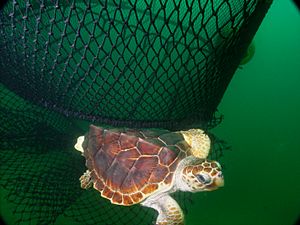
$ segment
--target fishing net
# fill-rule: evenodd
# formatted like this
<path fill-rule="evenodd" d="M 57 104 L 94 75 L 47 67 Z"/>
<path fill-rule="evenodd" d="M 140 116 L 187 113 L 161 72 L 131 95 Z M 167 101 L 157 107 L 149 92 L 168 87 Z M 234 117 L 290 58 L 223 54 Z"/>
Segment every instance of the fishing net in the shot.
<path fill-rule="evenodd" d="M 62 216 L 80 224 L 151 224 L 157 216 L 153 210 L 138 206 L 124 207 L 112 205 L 93 190 L 81 190 L 78 179 L 85 170 L 84 159 L 73 148 L 76 138 L 86 132 L 78 123 L 79 119 L 94 123 L 116 126 L 159 128 L 174 130 L 199 127 L 207 129 L 215 126 L 223 119 L 216 114 L 218 105 L 235 71 L 270 5 L 272 1 L 244 0 L 189 0 L 127 1 L 117 0 L 109 1 L 83 0 L 73 1 L 35 0 L 29 1 L 11 0 L 4 5 L 0 12 L 0 102 L 0 139 L 0 184 L 7 195 L 1 197 L 13 205 L 14 221 L 18 224 L 54 224 Z M 211 158 L 218 159 L 227 146 L 211 134 L 214 144 Z M 187 213 L 191 198 L 189 194 L 178 194 L 174 196 Z"/>

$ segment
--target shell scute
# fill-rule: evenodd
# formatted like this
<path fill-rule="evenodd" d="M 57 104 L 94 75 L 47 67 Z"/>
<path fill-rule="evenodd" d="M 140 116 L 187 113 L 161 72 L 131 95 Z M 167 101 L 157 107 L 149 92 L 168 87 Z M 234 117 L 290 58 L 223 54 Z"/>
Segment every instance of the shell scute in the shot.
<path fill-rule="evenodd" d="M 135 164 L 135 168 L 139 170 L 140 171 L 149 171 L 149 173 L 151 173 L 153 169 L 157 167 L 158 162 L 158 158 L 156 157 L 152 157 L 142 156 L 139 158 L 138 159 Z"/>
<path fill-rule="evenodd" d="M 112 198 L 112 202 L 118 204 L 122 203 L 122 194 L 118 192 L 115 192 Z"/>
<path fill-rule="evenodd" d="M 106 174 L 107 169 L 111 166 L 113 159 L 113 158 L 109 156 L 109 155 L 102 151 L 100 151 L 95 155 L 94 159 L 91 164 L 90 167 L 87 167 L 91 170 L 95 170 L 99 176 L 100 174 L 102 176 L 105 181 L 107 177 Z"/>
<path fill-rule="evenodd" d="M 145 141 L 141 139 L 140 139 L 138 143 L 137 142 L 137 147 L 141 154 L 144 155 L 157 155 L 161 147 Z"/>
<path fill-rule="evenodd" d="M 160 140 L 158 139 L 146 139 L 144 140 L 154 145 L 163 147 L 164 146 L 166 145 Z"/>
<path fill-rule="evenodd" d="M 188 152 L 188 151 L 190 148 L 189 144 L 184 141 L 176 143 L 176 145 L 174 145 L 182 151 Z"/>
<path fill-rule="evenodd" d="M 161 163 L 163 165 L 167 165 L 167 166 L 171 164 L 176 159 L 178 155 L 178 151 L 177 153 L 165 147 L 163 147 L 159 153 L 160 164 Z"/>
<path fill-rule="evenodd" d="M 94 188 L 101 192 L 103 190 L 104 186 L 103 182 L 102 181 L 98 179 L 98 181 L 97 179 L 94 183 Z"/>
<path fill-rule="evenodd" d="M 113 142 L 110 144 L 101 144 L 102 147 L 100 147 L 94 156 L 93 160 L 95 169 L 98 173 L 98 174 L 102 174 L 102 175 L 106 181 L 107 175 L 106 177 L 106 172 L 110 166 L 111 166 L 114 159 L 118 154 L 121 150 L 121 149 L 118 143 L 117 142 Z M 92 165 L 89 166 L 87 165 L 90 170 L 92 166 Z"/>
<path fill-rule="evenodd" d="M 144 138 L 155 138 L 159 137 L 159 136 L 169 132 L 169 131 L 161 129 L 154 129 L 152 130 L 146 130 L 140 131 L 140 132 Z"/>
<path fill-rule="evenodd" d="M 106 186 L 105 186 L 102 192 L 102 196 L 110 199 L 110 197 L 111 199 L 114 193 L 112 190 L 111 190 Z"/>
<path fill-rule="evenodd" d="M 137 192 L 138 191 L 138 187 L 137 189 L 135 182 L 132 177 L 133 176 L 127 176 L 123 182 L 120 188 L 123 192 L 124 193 L 128 194 Z"/>
<path fill-rule="evenodd" d="M 130 196 L 126 195 L 123 195 L 123 204 L 125 205 L 129 205 L 133 204 L 133 201 Z"/>
<path fill-rule="evenodd" d="M 131 168 L 134 164 L 136 161 L 140 156 L 139 151 L 138 153 L 137 149 L 133 148 L 125 151 L 121 151 L 116 157 L 116 161 L 119 162 L 119 166 L 122 167 L 127 170 L 127 171 L 131 169 Z"/>
<path fill-rule="evenodd" d="M 83 146 L 84 148 L 84 145 L 87 150 L 87 153 L 84 153 L 88 155 L 94 156 L 101 147 L 103 143 L 103 130 L 101 129 L 97 130 L 94 126 L 92 126 L 89 133 L 86 137 L 86 141 L 84 141 Z"/>
<path fill-rule="evenodd" d="M 143 138 L 143 136 L 139 131 L 132 129 L 130 129 L 126 128 L 128 129 L 122 129 L 124 130 L 120 133 L 126 134 L 124 135 L 134 137 L 140 138 Z"/>
<path fill-rule="evenodd" d="M 156 161 L 150 161 L 145 158 L 146 159 L 142 160 L 138 167 L 132 168 L 130 172 L 129 176 L 131 176 L 136 186 L 139 190 L 145 186 L 147 184 L 152 172 L 154 168 L 154 164 L 158 162 L 157 158 Z M 145 167 L 150 165 L 150 169 L 147 167 Z M 147 165 L 144 167 L 143 165 Z M 152 166 L 152 170 L 151 168 Z"/>
<path fill-rule="evenodd" d="M 113 158 L 121 151 L 121 147 L 120 146 L 117 142 L 113 142 L 109 144 L 104 144 L 100 150 L 101 151 L 102 151 L 106 154 L 110 156 L 112 158 Z"/>
<path fill-rule="evenodd" d="M 142 191 L 144 194 L 149 194 L 153 192 L 157 189 L 158 189 L 158 184 L 149 184 L 143 188 Z"/>
<path fill-rule="evenodd" d="M 105 135 L 104 133 L 105 137 L 103 139 L 103 144 L 108 144 L 110 145 L 111 143 L 118 142 L 120 135 L 120 133 L 112 132 L 108 130 L 105 130 Z"/>
<path fill-rule="evenodd" d="M 137 141 L 138 143 L 139 138 L 137 137 L 126 135 L 122 133 L 120 136 L 119 141 L 121 149 L 128 149 L 136 147 Z"/>
<path fill-rule="evenodd" d="M 162 178 L 166 176 L 169 172 L 168 168 L 165 166 L 159 164 L 156 169 L 152 172 L 150 177 L 149 180 L 150 183 L 158 183 L 162 181 Z"/>
<path fill-rule="evenodd" d="M 106 174 L 106 184 L 114 190 L 118 190 L 122 183 L 125 179 L 129 171 L 128 169 L 122 166 L 120 166 L 120 162 L 119 162 L 115 160 L 109 168 L 107 169 Z"/>
<path fill-rule="evenodd" d="M 143 198 L 143 197 L 142 193 L 138 192 L 136 193 L 131 195 L 131 197 L 134 202 L 135 203 L 136 203 L 140 202 Z"/>
<path fill-rule="evenodd" d="M 182 135 L 169 132 L 167 133 L 165 133 L 159 136 L 159 139 L 162 141 L 167 145 L 174 145 L 179 142 L 183 141 L 184 139 Z"/>

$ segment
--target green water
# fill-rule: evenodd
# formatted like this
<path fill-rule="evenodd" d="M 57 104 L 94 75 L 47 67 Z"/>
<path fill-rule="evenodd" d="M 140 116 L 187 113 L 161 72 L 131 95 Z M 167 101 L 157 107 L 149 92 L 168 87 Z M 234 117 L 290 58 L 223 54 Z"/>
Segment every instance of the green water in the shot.
<path fill-rule="evenodd" d="M 188 225 L 204 224 L 209 225 L 286 225 L 293 224 L 300 215 L 300 165 L 299 161 L 300 155 L 299 129 L 300 125 L 300 62 L 300 14 L 294 6 L 291 1 L 281 0 L 275 0 L 255 37 L 256 52 L 252 60 L 236 73 L 224 96 L 219 108 L 221 112 L 225 114 L 225 120 L 214 132 L 225 139 L 232 145 L 232 151 L 225 154 L 223 161 L 226 167 L 225 174 L 225 187 L 219 191 L 196 195 L 197 201 L 192 210 L 186 219 Z"/>
<path fill-rule="evenodd" d="M 225 166 L 225 187 L 215 192 L 195 194 L 193 198 L 194 202 L 186 216 L 186 225 L 292 225 L 300 215 L 300 134 L 299 130 L 300 124 L 300 92 L 299 88 L 300 80 L 300 14 L 291 2 L 286 0 L 275 0 L 260 28 L 255 38 L 256 53 L 250 62 L 237 71 L 227 90 L 221 103 L 219 109 L 225 116 L 223 123 L 213 131 L 232 146 L 232 151 L 225 152 L 222 162 Z M 12 213 L 14 206 L 7 203 L 3 198 L 6 193 L 1 189 L 1 213 L 10 224 L 14 224 L 15 219 Z M 56 225 L 73 224 L 78 224 L 61 216 L 57 220 Z"/>

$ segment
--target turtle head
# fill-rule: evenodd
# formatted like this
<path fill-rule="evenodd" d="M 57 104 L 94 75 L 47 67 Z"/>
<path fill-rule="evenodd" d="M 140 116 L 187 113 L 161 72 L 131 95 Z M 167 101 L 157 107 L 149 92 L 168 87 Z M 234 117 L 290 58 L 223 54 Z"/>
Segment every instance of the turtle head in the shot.
<path fill-rule="evenodd" d="M 203 160 L 194 165 L 189 165 L 184 168 L 182 172 L 182 179 L 185 184 L 187 190 L 186 191 L 196 192 L 205 191 L 211 191 L 223 186 L 224 186 L 224 179 L 222 174 L 221 167 L 219 163 L 215 161 L 205 160 Z"/>

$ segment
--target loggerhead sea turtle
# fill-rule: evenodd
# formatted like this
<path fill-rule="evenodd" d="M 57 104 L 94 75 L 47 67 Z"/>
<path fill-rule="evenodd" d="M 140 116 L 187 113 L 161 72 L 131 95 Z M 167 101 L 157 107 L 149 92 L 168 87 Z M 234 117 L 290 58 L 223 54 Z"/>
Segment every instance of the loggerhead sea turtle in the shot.
<path fill-rule="evenodd" d="M 183 212 L 177 203 L 169 194 L 178 190 L 183 191 L 195 192 L 216 190 L 219 187 L 223 186 L 224 182 L 220 164 L 215 161 L 211 161 L 206 159 L 210 149 L 210 138 L 200 129 L 193 129 L 185 131 L 172 132 L 165 130 L 137 130 L 125 129 L 121 130 L 105 129 L 91 125 L 88 133 L 84 136 L 79 137 L 75 146 L 77 150 L 81 151 L 86 159 L 86 165 L 88 169 L 80 178 L 82 188 L 87 188 L 92 186 L 101 193 L 101 196 L 108 199 L 114 204 L 128 206 L 139 203 L 144 206 L 153 208 L 158 211 L 158 216 L 155 224 L 164 225 L 168 225 L 183 224 Z"/>

